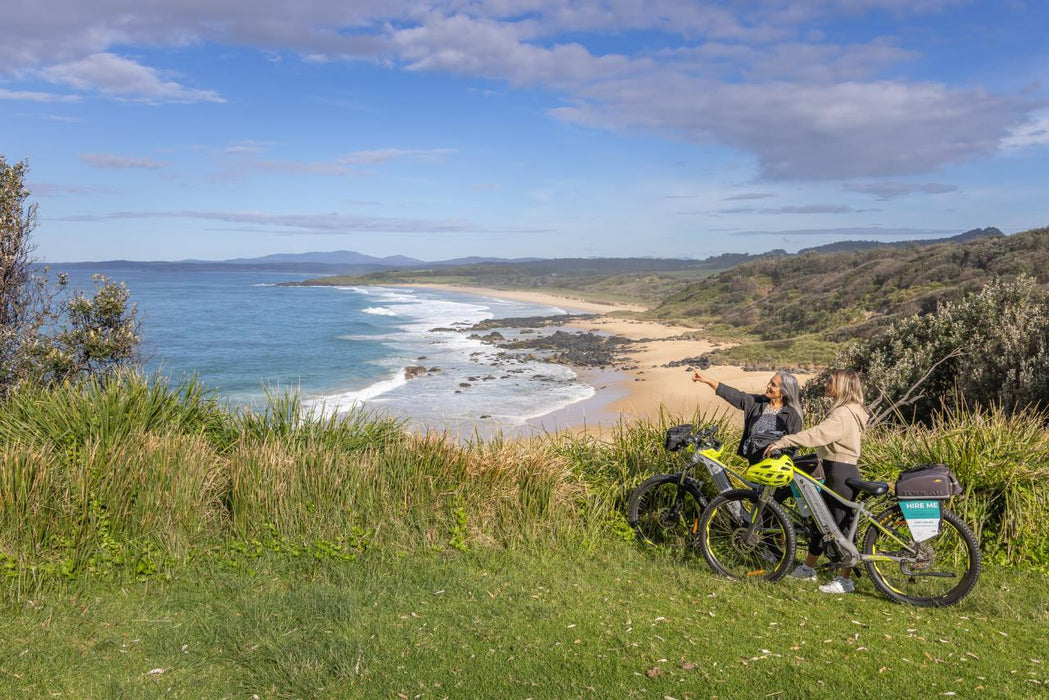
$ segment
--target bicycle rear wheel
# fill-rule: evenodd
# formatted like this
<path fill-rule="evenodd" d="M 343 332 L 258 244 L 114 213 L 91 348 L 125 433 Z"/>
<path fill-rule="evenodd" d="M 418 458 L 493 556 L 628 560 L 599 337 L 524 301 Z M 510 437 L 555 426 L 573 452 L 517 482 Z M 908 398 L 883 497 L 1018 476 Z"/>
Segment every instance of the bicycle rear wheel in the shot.
<path fill-rule="evenodd" d="M 794 561 L 795 547 L 795 531 L 783 509 L 772 500 L 761 502 L 758 492 L 751 490 L 733 490 L 722 494 L 712 500 L 703 513 L 699 523 L 698 544 L 706 561 L 715 572 L 732 579 L 760 579 L 775 581 L 786 575 Z"/>
<path fill-rule="evenodd" d="M 897 602 L 923 607 L 941 607 L 958 603 L 973 589 L 979 576 L 981 565 L 978 543 L 973 533 L 958 516 L 948 511 L 942 511 L 940 533 L 919 543 L 913 540 L 904 516 L 897 505 L 878 516 L 877 522 L 908 544 L 915 553 L 910 553 L 875 525 L 869 527 L 863 541 L 863 554 L 899 557 L 900 561 L 866 561 L 865 568 L 875 586 L 887 597 Z"/>
<path fill-rule="evenodd" d="M 681 484 L 679 474 L 662 474 L 651 477 L 641 484 L 632 494 L 628 506 L 628 520 L 641 540 L 651 545 L 684 548 L 689 545 L 698 529 L 700 516 L 706 504 L 706 500 L 700 490 L 692 483 Z"/>

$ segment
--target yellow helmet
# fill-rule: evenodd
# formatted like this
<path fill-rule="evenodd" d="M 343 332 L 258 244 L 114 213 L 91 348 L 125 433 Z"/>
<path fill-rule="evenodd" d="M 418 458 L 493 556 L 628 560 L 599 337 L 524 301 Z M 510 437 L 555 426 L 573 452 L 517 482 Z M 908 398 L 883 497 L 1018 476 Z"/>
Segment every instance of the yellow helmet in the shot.
<path fill-rule="evenodd" d="M 794 478 L 792 461 L 789 455 L 782 454 L 776 457 L 768 458 L 749 467 L 744 475 L 747 480 L 758 484 L 779 487 L 789 484 Z"/>

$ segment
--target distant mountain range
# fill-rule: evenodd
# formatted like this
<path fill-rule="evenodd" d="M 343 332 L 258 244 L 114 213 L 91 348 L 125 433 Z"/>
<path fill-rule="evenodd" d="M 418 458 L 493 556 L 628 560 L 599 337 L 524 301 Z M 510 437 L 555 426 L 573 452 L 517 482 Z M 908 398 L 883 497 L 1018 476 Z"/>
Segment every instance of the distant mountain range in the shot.
<path fill-rule="evenodd" d="M 276 254 L 250 258 L 238 258 L 216 261 L 193 259 L 174 261 L 143 261 L 115 260 L 67 263 L 56 262 L 48 264 L 61 268 L 90 268 L 94 269 L 125 268 L 212 271 L 252 271 L 312 274 L 358 274 L 399 269 L 409 270 L 426 268 L 494 264 L 514 264 L 540 262 L 548 259 L 535 257 L 509 259 L 505 258 L 475 256 L 436 261 L 426 261 L 402 255 L 375 257 L 352 251 L 340 251 Z M 825 254 L 881 247 L 901 248 L 930 245 L 948 242 L 964 242 L 978 238 L 999 237 L 1005 235 L 995 227 L 980 228 L 947 238 L 912 240 L 891 242 L 871 241 L 842 241 L 801 250 L 798 254 L 813 253 Z M 694 261 L 722 269 L 759 258 L 791 255 L 784 250 L 779 249 L 758 254 L 730 253 Z"/>
<path fill-rule="evenodd" d="M 311 274 L 360 274 L 385 270 L 443 267 L 485 263 L 515 263 L 536 261 L 541 258 L 522 258 L 512 259 L 485 257 L 468 257 L 437 261 L 425 261 L 405 256 L 376 257 L 352 251 L 341 251 L 275 254 L 253 258 L 238 258 L 216 261 L 210 260 L 190 259 L 175 261 L 146 261 L 114 260 L 65 263 L 61 262 L 47 263 L 57 268 L 124 269 L 130 268 L 143 269 L 212 271 L 250 271 Z"/>

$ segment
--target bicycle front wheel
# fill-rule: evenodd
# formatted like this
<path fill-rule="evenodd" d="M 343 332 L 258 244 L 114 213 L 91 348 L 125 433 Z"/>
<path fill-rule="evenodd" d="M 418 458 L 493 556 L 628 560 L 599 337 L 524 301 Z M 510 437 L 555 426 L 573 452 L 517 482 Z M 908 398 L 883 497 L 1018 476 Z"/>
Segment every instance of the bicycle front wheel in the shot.
<path fill-rule="evenodd" d="M 762 502 L 756 490 L 733 490 L 722 494 L 712 500 L 703 513 L 699 523 L 698 544 L 706 561 L 716 573 L 737 580 L 758 578 L 770 581 L 778 580 L 787 574 L 794 561 L 795 547 L 795 531 L 783 509 L 772 500 Z"/>
<path fill-rule="evenodd" d="M 651 545 L 684 548 L 691 542 L 699 526 L 699 519 L 706 502 L 702 494 L 695 485 L 687 482 L 682 485 L 680 474 L 662 474 L 651 477 L 641 484 L 632 494 L 628 506 L 628 520 L 641 540 Z"/>
<path fill-rule="evenodd" d="M 872 583 L 887 597 L 897 602 L 924 607 L 941 607 L 958 603 L 973 589 L 979 576 L 981 565 L 978 544 L 973 533 L 957 515 L 948 511 L 942 513 L 939 535 L 915 543 L 900 508 L 895 506 L 879 516 L 876 522 L 894 534 L 892 538 L 873 523 L 867 530 L 863 543 L 863 554 L 876 557 L 864 564 Z M 892 560 L 878 559 L 891 556 Z"/>

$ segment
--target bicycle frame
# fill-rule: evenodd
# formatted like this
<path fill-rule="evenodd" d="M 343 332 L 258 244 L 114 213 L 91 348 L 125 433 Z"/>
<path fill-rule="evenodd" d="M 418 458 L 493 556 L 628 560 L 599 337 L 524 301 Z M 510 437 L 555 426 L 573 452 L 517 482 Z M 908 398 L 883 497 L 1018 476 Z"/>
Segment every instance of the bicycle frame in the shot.
<path fill-rule="evenodd" d="M 721 462 L 718 458 L 723 450 L 722 446 L 699 449 L 697 445 L 695 451 L 682 473 L 683 478 L 701 463 L 705 466 L 718 492 L 723 493 L 734 488 L 756 488 L 756 485 L 743 478 L 742 474 Z M 732 479 L 736 480 L 740 486 L 733 486 Z"/>
<path fill-rule="evenodd" d="M 854 543 L 862 519 L 876 527 L 913 556 L 917 554 L 910 543 L 893 530 L 882 525 L 872 513 L 861 501 L 848 500 L 802 470 L 793 467 L 793 481 L 801 498 L 809 509 L 811 518 L 815 523 L 825 542 L 833 542 L 841 554 L 841 561 L 834 562 L 838 566 L 851 567 L 861 562 L 870 561 L 886 561 L 903 562 L 909 558 L 886 555 L 868 555 L 860 553 Z M 847 534 L 841 531 L 820 492 L 827 494 L 852 512 L 851 523 Z M 771 497 L 776 487 L 764 487 L 761 497 L 763 501 Z"/>
<path fill-rule="evenodd" d="M 762 487 L 746 479 L 741 472 L 725 464 L 718 459 L 722 453 L 724 448 L 723 443 L 715 438 L 707 438 L 712 440 L 714 445 L 703 448 L 694 442 L 690 442 L 695 449 L 693 455 L 680 474 L 678 483 L 680 488 L 690 481 L 698 487 L 698 482 L 688 475 L 700 464 L 704 464 L 719 495 L 734 489 L 746 489 L 761 490 Z M 798 523 L 810 515 L 800 506 L 797 513 L 794 509 L 786 509 L 787 515 L 793 522 Z M 733 510 L 734 515 L 745 520 L 750 520 L 747 515 Z M 812 478 L 800 470 L 795 470 L 807 478 Z"/>

